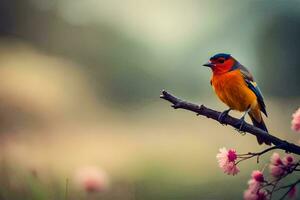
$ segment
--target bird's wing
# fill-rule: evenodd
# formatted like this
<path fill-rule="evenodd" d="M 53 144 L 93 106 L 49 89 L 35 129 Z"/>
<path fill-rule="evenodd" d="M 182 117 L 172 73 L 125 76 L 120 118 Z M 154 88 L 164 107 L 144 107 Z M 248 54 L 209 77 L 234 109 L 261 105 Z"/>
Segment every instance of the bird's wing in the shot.
<path fill-rule="evenodd" d="M 245 81 L 247 84 L 248 88 L 252 90 L 255 94 L 257 98 L 258 102 L 260 106 L 261 111 L 267 116 L 266 107 L 262 94 L 257 84 L 254 80 L 253 76 L 252 75 L 247 68 L 242 65 L 240 65 L 239 68 L 241 72 L 244 77 Z"/>

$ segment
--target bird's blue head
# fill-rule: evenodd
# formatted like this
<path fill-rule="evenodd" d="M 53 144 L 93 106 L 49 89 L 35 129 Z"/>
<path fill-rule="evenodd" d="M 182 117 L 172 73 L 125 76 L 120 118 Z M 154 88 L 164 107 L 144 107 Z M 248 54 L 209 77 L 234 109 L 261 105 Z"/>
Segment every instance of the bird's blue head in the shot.
<path fill-rule="evenodd" d="M 223 53 L 220 53 L 216 54 L 209 59 L 212 60 L 217 60 L 221 58 L 222 59 L 226 60 L 230 58 L 232 56 L 229 54 Z"/>

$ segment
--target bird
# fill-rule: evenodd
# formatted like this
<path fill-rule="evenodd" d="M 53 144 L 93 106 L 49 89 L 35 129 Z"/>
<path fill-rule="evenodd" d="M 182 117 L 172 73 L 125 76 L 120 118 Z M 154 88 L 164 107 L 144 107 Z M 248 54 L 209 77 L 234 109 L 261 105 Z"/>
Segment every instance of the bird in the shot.
<path fill-rule="evenodd" d="M 223 53 L 218 53 L 210 58 L 208 62 L 202 65 L 211 68 L 212 72 L 212 76 L 210 82 L 216 94 L 222 102 L 226 104 L 229 108 L 221 113 L 218 118 L 218 121 L 223 124 L 225 118 L 232 109 L 237 111 L 244 112 L 243 116 L 239 119 L 239 131 L 241 131 L 244 125 L 245 121 L 245 116 L 248 114 L 254 126 L 263 130 L 268 133 L 268 130 L 263 120 L 262 113 L 267 117 L 268 117 L 264 100 L 262 93 L 249 70 L 241 64 L 233 57 L 229 54 Z M 264 138 L 257 136 L 257 141 L 260 145 L 265 143 L 267 145 L 271 145 L 271 142 Z"/>

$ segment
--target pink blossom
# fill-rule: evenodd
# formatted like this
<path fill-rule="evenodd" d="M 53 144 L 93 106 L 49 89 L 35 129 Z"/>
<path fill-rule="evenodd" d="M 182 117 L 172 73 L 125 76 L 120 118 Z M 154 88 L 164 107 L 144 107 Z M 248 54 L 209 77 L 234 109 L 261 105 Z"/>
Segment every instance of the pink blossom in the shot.
<path fill-rule="evenodd" d="M 282 161 L 279 154 L 275 152 L 274 152 L 271 157 L 270 162 L 271 160 L 271 164 L 276 165 L 281 165 L 282 163 Z"/>
<path fill-rule="evenodd" d="M 244 193 L 244 200 L 267 200 L 268 195 L 266 191 L 262 189 L 261 189 L 264 182 L 264 177 L 262 172 L 258 170 L 252 171 L 251 178 L 248 182 L 248 188 Z"/>
<path fill-rule="evenodd" d="M 255 181 L 260 182 L 264 182 L 264 177 L 262 172 L 258 170 L 254 170 L 256 171 L 253 171 L 251 176 Z"/>
<path fill-rule="evenodd" d="M 297 191 L 296 186 L 292 186 L 291 190 L 289 191 L 288 196 L 290 198 L 295 198 L 297 194 Z"/>
<path fill-rule="evenodd" d="M 235 175 L 240 171 L 238 167 L 237 167 L 235 162 L 237 158 L 236 150 L 232 149 L 227 150 L 226 148 L 222 148 L 218 150 L 221 152 L 216 155 L 219 165 L 219 166 L 223 171 L 225 173 L 229 175 Z"/>
<path fill-rule="evenodd" d="M 294 164 L 294 157 L 291 155 L 287 155 L 283 158 L 283 162 L 286 166 L 290 166 Z"/>
<path fill-rule="evenodd" d="M 250 190 L 255 193 L 259 190 L 261 186 L 261 182 L 256 181 L 255 179 L 250 179 L 248 182 L 248 190 Z"/>
<path fill-rule="evenodd" d="M 293 131 L 300 132 L 300 107 L 292 116 L 293 120 L 292 118 L 291 124 L 291 128 Z"/>
<path fill-rule="evenodd" d="M 266 191 L 261 189 L 262 190 L 254 191 L 250 189 L 247 189 L 244 193 L 244 200 L 268 200 L 268 195 Z"/>
<path fill-rule="evenodd" d="M 108 178 L 105 172 L 102 170 L 98 168 L 94 167 L 85 167 L 78 170 L 75 176 L 75 182 L 79 189 L 83 189 L 85 191 L 90 193 L 93 192 L 100 192 L 106 190 L 108 187 Z"/>
<path fill-rule="evenodd" d="M 270 162 L 271 162 L 269 166 L 269 170 L 271 175 L 276 178 L 278 178 L 284 175 L 285 173 L 285 166 L 283 160 L 281 159 L 279 154 L 275 152 L 274 152 L 271 157 Z"/>
<path fill-rule="evenodd" d="M 280 157 L 278 153 L 273 153 L 273 155 L 271 157 L 271 162 L 269 166 L 269 170 L 272 176 L 276 178 L 278 178 L 282 176 L 288 172 L 294 167 L 295 161 L 294 157 L 291 155 L 286 155 L 282 160 Z"/>
<path fill-rule="evenodd" d="M 283 166 L 270 164 L 269 166 L 269 170 L 271 175 L 276 178 L 278 178 L 284 175 L 285 173 L 285 169 L 284 171 Z"/>

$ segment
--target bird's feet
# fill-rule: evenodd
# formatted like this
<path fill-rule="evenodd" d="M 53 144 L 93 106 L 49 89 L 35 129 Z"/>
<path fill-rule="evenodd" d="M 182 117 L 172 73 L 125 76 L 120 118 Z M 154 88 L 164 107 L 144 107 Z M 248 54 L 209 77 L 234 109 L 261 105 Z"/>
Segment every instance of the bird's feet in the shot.
<path fill-rule="evenodd" d="M 223 126 L 224 124 L 224 120 L 228 115 L 228 114 L 231 109 L 229 109 L 224 111 L 219 115 L 218 120 Z"/>
<path fill-rule="evenodd" d="M 244 117 L 245 118 L 243 115 L 242 119 L 241 117 L 237 123 L 236 123 L 239 128 L 236 128 L 236 129 L 240 134 L 244 134 L 245 132 L 243 130 L 245 123 Z"/>

